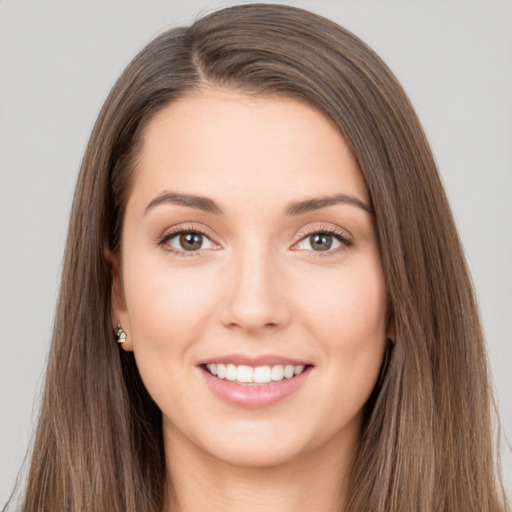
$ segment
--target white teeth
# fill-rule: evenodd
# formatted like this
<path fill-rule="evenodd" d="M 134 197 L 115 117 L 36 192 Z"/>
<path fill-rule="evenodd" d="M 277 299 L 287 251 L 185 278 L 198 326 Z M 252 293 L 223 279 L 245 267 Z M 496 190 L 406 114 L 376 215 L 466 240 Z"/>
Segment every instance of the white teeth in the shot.
<path fill-rule="evenodd" d="M 216 367 L 217 373 L 217 377 L 221 379 L 227 378 L 226 377 L 226 366 L 223 364 L 217 364 Z M 211 373 L 213 374 L 209 367 L 212 365 L 207 365 L 207 366 Z"/>
<path fill-rule="evenodd" d="M 284 379 L 288 379 L 301 374 L 306 366 L 302 365 L 295 366 L 291 365 L 281 365 L 253 367 L 245 365 L 237 366 L 233 364 L 219 364 L 207 364 L 206 367 L 211 374 L 219 378 L 246 384 L 266 384 L 272 381 L 276 382 Z"/>
<path fill-rule="evenodd" d="M 228 364 L 227 366 L 226 375 L 226 379 L 232 381 L 236 380 L 237 378 L 237 368 L 236 366 L 232 364 Z"/>
<path fill-rule="evenodd" d="M 247 383 L 253 382 L 253 375 L 254 371 L 252 367 L 242 365 L 237 367 L 237 374 L 236 372 L 237 377 L 236 379 L 238 382 Z"/>
<path fill-rule="evenodd" d="M 271 372 L 271 377 L 272 381 L 279 381 L 283 379 L 284 377 L 284 366 L 282 365 L 277 365 L 272 367 Z"/>
<path fill-rule="evenodd" d="M 269 383 L 271 380 L 271 370 L 270 366 L 263 366 L 261 367 L 256 367 L 254 370 L 254 374 L 253 378 L 254 382 L 259 383 Z"/>
<path fill-rule="evenodd" d="M 294 366 L 292 365 L 286 365 L 284 369 L 284 377 L 288 379 L 294 376 Z"/>

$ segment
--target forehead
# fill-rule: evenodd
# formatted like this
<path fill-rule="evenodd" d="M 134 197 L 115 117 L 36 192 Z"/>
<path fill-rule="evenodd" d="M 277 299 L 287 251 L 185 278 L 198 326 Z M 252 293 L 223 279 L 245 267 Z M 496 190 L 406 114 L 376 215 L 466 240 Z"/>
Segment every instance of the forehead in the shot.
<path fill-rule="evenodd" d="M 228 200 L 263 201 L 269 203 L 337 193 L 349 193 L 368 203 L 368 191 L 356 161 L 336 126 L 325 116 L 311 106 L 295 99 L 271 96 L 255 97 L 221 89 L 204 91 L 175 101 L 158 113 L 148 124 L 145 130 L 131 194 L 148 199 L 168 189 L 208 196 L 223 202 Z"/>

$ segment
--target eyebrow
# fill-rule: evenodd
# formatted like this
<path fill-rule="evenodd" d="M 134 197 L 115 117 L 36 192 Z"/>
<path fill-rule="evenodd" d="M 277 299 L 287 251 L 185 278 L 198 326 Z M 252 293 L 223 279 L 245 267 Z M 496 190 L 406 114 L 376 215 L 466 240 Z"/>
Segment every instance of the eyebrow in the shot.
<path fill-rule="evenodd" d="M 309 199 L 292 203 L 287 207 L 286 212 L 287 215 L 298 215 L 330 206 L 338 204 L 346 204 L 355 206 L 371 214 L 375 214 L 373 208 L 360 200 L 352 196 L 344 194 L 335 194 L 335 195 Z"/>
<path fill-rule="evenodd" d="M 360 200 L 352 196 L 344 194 L 336 194 L 336 195 L 314 198 L 296 202 L 290 203 L 286 209 L 286 215 L 299 215 L 330 206 L 338 204 L 346 204 L 355 206 L 371 214 L 375 213 L 373 208 Z M 160 204 L 173 204 L 198 209 L 207 213 L 222 214 L 222 210 L 216 202 L 207 197 L 169 191 L 164 191 L 152 200 L 146 207 L 144 213 Z"/>
<path fill-rule="evenodd" d="M 169 191 L 164 191 L 150 202 L 146 207 L 144 213 L 146 213 L 151 209 L 161 204 L 173 204 L 198 209 L 208 213 L 221 214 L 222 212 L 221 208 L 211 199 L 206 197 Z"/>

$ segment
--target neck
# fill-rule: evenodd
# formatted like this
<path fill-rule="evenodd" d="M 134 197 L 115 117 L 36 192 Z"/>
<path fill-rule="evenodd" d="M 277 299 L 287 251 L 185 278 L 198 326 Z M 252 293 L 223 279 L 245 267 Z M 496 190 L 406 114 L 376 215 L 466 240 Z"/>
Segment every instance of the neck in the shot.
<path fill-rule="evenodd" d="M 312 512 L 320 510 L 324 512 L 342 512 L 347 488 L 347 478 L 350 471 L 349 462 L 352 458 L 357 439 L 340 451 L 340 442 L 319 447 L 290 461 L 267 467 L 235 466 L 206 455 L 190 442 L 184 442 L 183 438 L 176 443 L 166 438 L 166 448 L 169 479 L 169 497 L 165 511 L 170 512 L 222 511 L 227 512 L 272 510 L 274 512 Z"/>

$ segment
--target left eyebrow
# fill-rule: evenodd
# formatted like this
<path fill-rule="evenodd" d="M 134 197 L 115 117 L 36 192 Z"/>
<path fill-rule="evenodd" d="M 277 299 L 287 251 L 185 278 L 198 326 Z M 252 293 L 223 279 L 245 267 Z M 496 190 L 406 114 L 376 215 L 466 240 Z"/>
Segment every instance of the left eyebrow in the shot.
<path fill-rule="evenodd" d="M 210 213 L 219 214 L 223 213 L 221 209 L 212 199 L 206 197 L 169 191 L 165 191 L 153 199 L 146 207 L 144 213 L 158 205 L 167 203 L 198 209 Z"/>
<path fill-rule="evenodd" d="M 374 214 L 373 208 L 355 197 L 344 194 L 336 194 L 336 195 L 314 198 L 296 202 L 290 203 L 286 209 L 286 215 L 298 215 L 330 206 L 338 204 L 346 204 L 358 207 L 368 213 Z"/>

